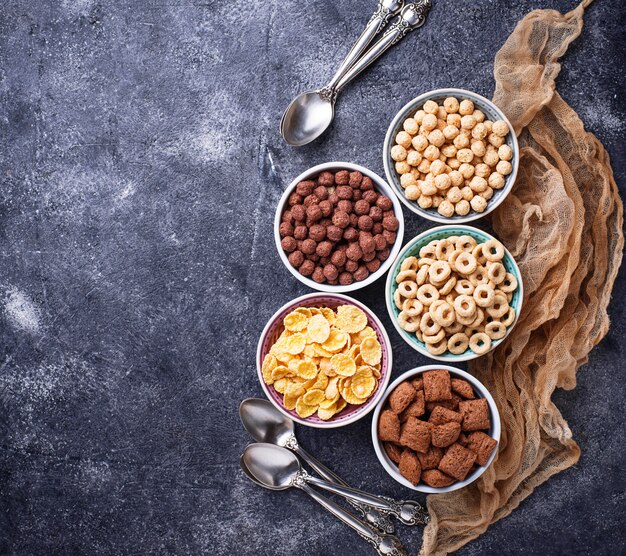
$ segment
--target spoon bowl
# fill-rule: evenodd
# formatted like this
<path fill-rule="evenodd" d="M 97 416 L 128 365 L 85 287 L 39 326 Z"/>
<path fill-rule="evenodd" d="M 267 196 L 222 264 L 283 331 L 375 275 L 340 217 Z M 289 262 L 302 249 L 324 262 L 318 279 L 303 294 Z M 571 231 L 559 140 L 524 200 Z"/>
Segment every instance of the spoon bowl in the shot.
<path fill-rule="evenodd" d="M 293 146 L 302 146 L 309 143 L 318 137 L 328 128 L 334 117 L 334 99 L 332 95 L 325 95 L 323 90 L 305 92 L 296 97 L 288 106 L 282 118 L 280 128 L 281 133 L 286 142 Z"/>
<path fill-rule="evenodd" d="M 295 428 L 293 421 L 278 411 L 269 401 L 256 398 L 250 398 L 241 402 L 239 410 L 241 420 L 246 430 L 257 442 L 273 444 L 284 446 L 289 438 L 294 435 Z"/>
<path fill-rule="evenodd" d="M 243 451 L 242 460 L 250 474 L 263 486 L 269 489 L 276 490 L 284 490 L 293 486 L 292 481 L 301 469 L 300 463 L 296 455 L 286 449 L 270 444 L 251 444 Z"/>

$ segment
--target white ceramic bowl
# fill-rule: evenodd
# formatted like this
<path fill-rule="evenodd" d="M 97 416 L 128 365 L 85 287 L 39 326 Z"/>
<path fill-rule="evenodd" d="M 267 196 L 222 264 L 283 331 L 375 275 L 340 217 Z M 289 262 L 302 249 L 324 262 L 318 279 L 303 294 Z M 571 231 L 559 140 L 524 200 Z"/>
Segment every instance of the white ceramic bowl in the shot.
<path fill-rule="evenodd" d="M 413 212 L 427 219 L 444 224 L 459 224 L 476 220 L 488 214 L 501 204 L 509 193 L 515 181 L 519 164 L 519 148 L 517 138 L 509 121 L 502 111 L 488 99 L 470 91 L 453 88 L 447 88 L 430 91 L 419 96 L 410 101 L 399 111 L 390 124 L 385 139 L 383 149 L 383 159 L 386 177 L 388 182 L 402 203 Z M 427 100 L 433 100 L 439 103 L 451 96 L 455 97 L 460 101 L 464 99 L 471 99 L 476 108 L 481 110 L 490 121 L 505 120 L 511 130 L 506 139 L 506 144 L 510 146 L 513 152 L 512 164 L 513 170 L 506 178 L 503 188 L 499 190 L 494 190 L 493 196 L 488 202 L 486 210 L 481 213 L 472 210 L 465 216 L 454 215 L 450 217 L 445 217 L 439 214 L 435 208 L 425 209 L 421 208 L 417 203 L 406 198 L 404 190 L 400 184 L 400 177 L 395 170 L 395 163 L 391 157 L 391 149 L 394 144 L 397 133 L 402 130 L 403 122 L 421 108 Z"/>
<path fill-rule="evenodd" d="M 419 258 L 419 250 L 433 240 L 440 239 L 453 235 L 469 235 L 481 243 L 491 239 L 496 239 L 491 235 L 474 227 L 461 225 L 450 225 L 436 227 L 423 232 L 407 243 L 393 263 L 387 278 L 385 292 L 387 309 L 390 317 L 396 329 L 401 336 L 411 347 L 429 358 L 450 363 L 455 363 L 475 359 L 485 354 L 477 354 L 468 348 L 463 354 L 453 354 L 447 351 L 441 355 L 434 355 L 427 351 L 425 343 L 419 340 L 414 334 L 402 329 L 399 324 L 398 317 L 399 311 L 394 302 L 394 293 L 397 287 L 395 279 L 399 272 L 402 261 L 409 256 L 415 256 Z M 522 308 L 523 298 L 523 283 L 520 271 L 513 257 L 505 247 L 505 254 L 502 262 L 508 272 L 516 276 L 518 287 L 513 294 L 510 304 L 515 310 L 515 320 L 507 329 L 504 338 L 492 341 L 491 351 L 497 347 L 508 336 L 515 326 Z"/>
<path fill-rule="evenodd" d="M 464 487 L 478 479 L 491 464 L 498 450 L 498 445 L 494 450 L 486 465 L 477 468 L 467 476 L 465 480 L 456 482 L 448 487 L 436 488 L 421 483 L 416 486 L 411 483 L 401 475 L 396 464 L 388 457 L 378 436 L 378 421 L 383 407 L 388 397 L 393 390 L 404 381 L 414 378 L 426 371 L 443 369 L 447 370 L 455 377 L 464 379 L 471 384 L 478 398 L 483 398 L 487 399 L 490 415 L 491 427 L 488 434 L 499 443 L 501 428 L 500 416 L 495 402 L 486 387 L 472 375 L 460 369 L 445 365 L 439 364 L 418 367 L 402 374 L 390 385 L 374 411 L 371 431 L 374 448 L 378 459 L 389 475 L 401 484 L 413 490 L 425 493 L 440 493 L 451 492 Z"/>
<path fill-rule="evenodd" d="M 295 178 L 285 190 L 278 204 L 276 211 L 274 225 L 275 244 L 282 262 L 292 275 L 304 284 L 315 290 L 327 292 L 342 293 L 353 291 L 366 287 L 382 276 L 390 267 L 400 250 L 404 234 L 404 223 L 402 207 L 390 186 L 379 176 L 370 170 L 360 165 L 344 162 L 330 162 L 317 165 L 307 170 Z M 399 222 L 399 227 L 396 233 L 397 237 L 389 256 L 376 272 L 372 273 L 364 280 L 345 285 L 319 284 L 310 278 L 302 275 L 289 262 L 288 257 L 281 245 L 280 229 L 281 218 L 289 197 L 299 182 L 316 177 L 322 172 L 327 171 L 335 172 L 343 169 L 353 171 L 358 171 L 371 178 L 377 191 L 384 194 L 391 199 L 396 217 Z"/>
<path fill-rule="evenodd" d="M 265 394 L 271 403 L 282 413 L 297 423 L 316 428 L 335 428 L 345 426 L 359 420 L 371 412 L 384 394 L 390 380 L 393 360 L 391 345 L 387 332 L 379 319 L 368 307 L 356 300 L 345 295 L 333 293 L 311 293 L 292 300 L 281 307 L 268 321 L 262 332 L 258 342 L 256 358 L 258 378 Z M 370 399 L 361 405 L 350 405 L 327 421 L 323 421 L 315 414 L 307 418 L 301 418 L 296 412 L 285 408 L 283 402 L 283 396 L 263 381 L 262 366 L 263 359 L 284 329 L 283 322 L 284 317 L 292 311 L 299 307 L 329 307 L 333 309 L 340 305 L 353 305 L 364 311 L 367 316 L 368 324 L 375 331 L 382 348 L 381 375 L 377 389 Z"/>

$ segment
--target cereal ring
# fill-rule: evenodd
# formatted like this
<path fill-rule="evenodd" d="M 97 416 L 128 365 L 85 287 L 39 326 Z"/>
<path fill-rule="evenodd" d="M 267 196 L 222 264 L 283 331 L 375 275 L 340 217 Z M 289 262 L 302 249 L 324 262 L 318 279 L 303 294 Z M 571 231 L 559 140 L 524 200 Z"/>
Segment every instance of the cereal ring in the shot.
<path fill-rule="evenodd" d="M 416 279 L 416 271 L 414 270 L 401 270 L 403 271 L 399 272 L 396 278 L 396 283 L 400 283 L 406 280 L 411 281 L 415 281 Z"/>
<path fill-rule="evenodd" d="M 455 286 L 457 282 L 457 280 L 456 276 L 451 276 L 446 282 L 443 287 L 439 289 L 439 293 L 442 295 L 446 295 L 450 293 L 453 289 Z"/>
<path fill-rule="evenodd" d="M 478 333 L 474 334 L 470 337 L 469 344 L 470 349 L 475 353 L 479 355 L 486 353 L 491 349 L 491 338 L 487 334 L 483 332 Z"/>
<path fill-rule="evenodd" d="M 473 298 L 478 306 L 483 307 L 489 307 L 493 305 L 495 297 L 495 294 L 493 289 L 490 285 L 486 284 L 478 284 L 473 293 Z"/>
<path fill-rule="evenodd" d="M 402 262 L 400 267 L 401 271 L 408 270 L 412 270 L 416 271 L 418 267 L 417 266 L 417 258 L 413 256 L 410 256 L 405 258 Z"/>
<path fill-rule="evenodd" d="M 504 248 L 502 244 L 498 241 L 494 239 L 491 239 L 486 242 L 482 244 L 482 251 L 484 256 L 488 261 L 495 262 L 501 260 L 504 256 Z"/>
<path fill-rule="evenodd" d="M 394 302 L 396 306 L 399 310 L 402 310 L 404 301 L 405 301 L 402 296 L 399 289 L 395 289 L 397 290 L 394 293 Z"/>
<path fill-rule="evenodd" d="M 429 265 L 425 265 L 421 267 L 417 273 L 417 276 L 416 281 L 419 286 L 423 285 L 426 281 L 428 277 L 429 271 Z"/>
<path fill-rule="evenodd" d="M 443 327 L 446 327 L 451 325 L 455 322 L 456 316 L 455 312 L 452 306 L 446 302 L 442 302 L 444 303 L 437 308 L 433 316 L 433 320 Z"/>
<path fill-rule="evenodd" d="M 476 302 L 474 298 L 467 295 L 459 295 L 454 302 L 454 308 L 458 316 L 462 317 L 467 318 L 471 317 L 473 321 L 476 310 Z"/>
<path fill-rule="evenodd" d="M 422 268 L 424 266 L 428 266 L 434 263 L 435 261 L 435 259 L 425 258 L 418 260 L 418 268 Z"/>
<path fill-rule="evenodd" d="M 488 264 L 487 271 L 487 275 L 491 281 L 497 284 L 501 283 L 506 277 L 506 271 L 505 266 L 498 262 Z"/>
<path fill-rule="evenodd" d="M 420 320 L 414 317 L 410 316 L 405 312 L 401 311 L 397 318 L 399 324 L 402 329 L 408 332 L 414 333 L 419 329 L 420 325 Z"/>
<path fill-rule="evenodd" d="M 478 266 L 474 273 L 470 274 L 468 278 L 475 287 L 481 284 L 487 284 L 489 281 L 485 268 L 481 265 L 482 266 Z"/>
<path fill-rule="evenodd" d="M 507 293 L 515 291 L 517 289 L 518 283 L 516 277 L 510 273 L 506 273 L 506 274 L 502 282 L 499 286 L 499 289 L 503 292 Z"/>
<path fill-rule="evenodd" d="M 447 345 L 447 349 L 453 354 L 460 354 L 464 353 L 467 349 L 469 345 L 469 339 L 467 335 L 461 332 L 459 332 L 452 335 L 448 340 Z"/>
<path fill-rule="evenodd" d="M 417 338 L 420 342 L 423 342 L 423 335 L 421 331 L 421 330 L 418 329 L 415 333 L 415 334 Z"/>
<path fill-rule="evenodd" d="M 463 316 L 457 313 L 456 316 L 456 320 L 465 327 L 471 328 L 472 323 L 476 320 L 476 316 L 477 312 L 476 310 L 475 312 L 468 316 Z"/>
<path fill-rule="evenodd" d="M 438 307 L 446 303 L 443 299 L 439 299 L 435 301 L 428 307 L 428 312 L 434 317 L 435 312 Z"/>
<path fill-rule="evenodd" d="M 454 269 L 457 257 L 463 252 L 463 251 L 456 249 L 448 256 L 448 262 L 452 269 Z"/>
<path fill-rule="evenodd" d="M 449 238 L 441 240 L 437 244 L 435 253 L 438 260 L 447 260 L 448 256 L 455 250 L 455 246 L 453 242 L 451 242 Z"/>
<path fill-rule="evenodd" d="M 456 249 L 466 252 L 472 252 L 477 243 L 473 237 L 466 235 L 459 237 L 456 242 Z"/>
<path fill-rule="evenodd" d="M 418 291 L 418 287 L 416 283 L 409 280 L 401 282 L 398 286 L 398 291 L 400 291 L 400 295 L 406 298 L 412 299 L 416 297 Z"/>
<path fill-rule="evenodd" d="M 491 322 L 486 325 L 485 329 L 485 333 L 493 340 L 502 339 L 506 334 L 506 326 L 501 322 L 496 320 Z"/>
<path fill-rule="evenodd" d="M 508 312 L 509 308 L 509 305 L 505 295 L 501 292 L 497 292 L 494 294 L 494 298 L 491 305 L 487 309 L 488 314 L 495 319 L 498 319 L 505 316 Z"/>
<path fill-rule="evenodd" d="M 436 259 L 436 249 L 438 242 L 437 240 L 433 240 L 428 244 L 420 249 L 419 253 L 419 257 L 422 258 Z"/>
<path fill-rule="evenodd" d="M 451 269 L 448 263 L 440 260 L 432 264 L 429 268 L 429 275 L 432 283 L 436 283 L 445 282 L 449 277 L 451 273 Z"/>
<path fill-rule="evenodd" d="M 454 289 L 458 294 L 470 296 L 472 295 L 475 288 L 473 284 L 467 279 L 463 279 L 461 280 L 457 280 Z"/>
<path fill-rule="evenodd" d="M 423 305 L 428 306 L 434 301 L 439 300 L 440 295 L 437 289 L 431 284 L 424 284 L 418 287 L 417 294 L 417 299 L 423 303 Z"/>
<path fill-rule="evenodd" d="M 424 333 L 423 336 L 423 342 L 427 344 L 436 344 L 444 340 L 445 336 L 445 330 L 441 329 L 434 335 L 429 335 Z"/>
<path fill-rule="evenodd" d="M 476 259 L 478 264 L 483 265 L 487 264 L 487 260 L 484 255 L 482 251 L 482 244 L 479 244 L 475 246 L 475 247 L 472 251 L 472 253 Z"/>
<path fill-rule="evenodd" d="M 462 252 L 456 259 L 455 264 L 455 269 L 459 272 L 467 275 L 472 274 L 476 270 L 477 264 L 476 258 L 470 253 L 466 252 Z"/>
<path fill-rule="evenodd" d="M 456 298 L 456 295 L 452 293 L 451 293 L 447 295 L 446 296 L 444 299 L 447 303 L 453 306 L 454 306 L 454 302 Z"/>
<path fill-rule="evenodd" d="M 433 355 L 440 355 L 444 353 L 447 349 L 447 340 L 443 339 L 438 343 L 433 344 L 431 343 L 426 343 L 425 346 L 428 352 Z"/>
<path fill-rule="evenodd" d="M 472 328 L 477 328 L 484 320 L 485 318 L 484 311 L 480 308 L 478 306 L 475 314 L 475 318 L 468 326 Z"/>
<path fill-rule="evenodd" d="M 424 307 L 422 303 L 416 299 L 406 299 L 402 305 L 402 310 L 406 315 L 410 317 L 414 317 L 419 316 L 422 312 Z"/>
<path fill-rule="evenodd" d="M 506 326 L 511 326 L 514 322 L 516 317 L 516 313 L 514 308 L 510 306 L 507 314 L 505 318 L 500 321 Z"/>
<path fill-rule="evenodd" d="M 456 320 L 455 321 L 452 325 L 445 328 L 445 329 L 448 334 L 453 335 L 457 333 L 462 331 L 464 329 L 464 325 Z"/>
<path fill-rule="evenodd" d="M 435 322 L 430 313 L 425 313 L 421 318 L 419 327 L 423 334 L 434 335 L 438 333 L 442 326 Z"/>

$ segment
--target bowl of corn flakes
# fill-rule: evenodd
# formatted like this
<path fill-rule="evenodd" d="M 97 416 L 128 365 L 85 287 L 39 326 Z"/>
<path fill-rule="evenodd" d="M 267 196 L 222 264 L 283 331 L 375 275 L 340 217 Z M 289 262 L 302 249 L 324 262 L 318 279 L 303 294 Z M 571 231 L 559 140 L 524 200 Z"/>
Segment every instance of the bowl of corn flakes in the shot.
<path fill-rule="evenodd" d="M 312 293 L 297 298 L 284 305 L 270 318 L 260 337 L 257 350 L 257 374 L 266 396 L 276 408 L 295 422 L 315 428 L 335 428 L 353 423 L 372 411 L 382 396 L 389 382 L 392 368 L 392 352 L 389 337 L 381 322 L 371 310 L 361 303 L 345 295 L 329 293 Z"/>

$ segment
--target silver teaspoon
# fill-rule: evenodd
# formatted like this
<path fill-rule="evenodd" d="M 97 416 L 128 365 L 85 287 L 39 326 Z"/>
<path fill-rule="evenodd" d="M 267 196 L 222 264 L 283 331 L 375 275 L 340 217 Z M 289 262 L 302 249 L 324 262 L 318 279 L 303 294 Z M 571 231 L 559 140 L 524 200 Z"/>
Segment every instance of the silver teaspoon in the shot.
<path fill-rule="evenodd" d="M 407 501 L 396 504 L 385 498 L 372 495 L 363 491 L 331 483 L 310 475 L 303 469 L 297 456 L 286 449 L 272 444 L 256 443 L 248 446 L 244 451 L 243 458 L 246 465 L 253 475 L 261 482 L 271 484 L 279 484 L 293 486 L 301 484 L 310 484 L 351 500 L 372 506 L 386 513 L 392 514 L 403 523 L 407 525 L 415 525 L 422 522 L 423 509 L 417 502 Z"/>
<path fill-rule="evenodd" d="M 365 522 L 350 513 L 333 501 L 320 494 L 303 481 L 293 480 L 286 474 L 276 475 L 264 473 L 258 474 L 259 470 L 257 467 L 249 468 L 248 463 L 247 448 L 240 460 L 240 465 L 245 474 L 255 483 L 270 490 L 285 490 L 292 487 L 301 489 L 314 499 L 328 511 L 357 532 L 361 537 L 374 546 L 378 554 L 382 556 L 407 556 L 406 550 L 399 539 L 393 535 L 378 532 Z M 264 444 L 256 444 L 255 446 L 275 446 Z"/>
<path fill-rule="evenodd" d="M 241 420 L 248 433 L 258 442 L 269 443 L 288 448 L 297 454 L 313 469 L 322 477 L 328 481 L 345 486 L 349 486 L 346 482 L 303 449 L 296 440 L 294 422 L 280 412 L 267 400 L 255 398 L 250 398 L 241 402 L 239 410 Z M 394 533 L 394 527 L 389 517 L 379 511 L 368 506 L 354 501 L 350 501 L 351 505 L 360 512 L 367 521 L 379 530 L 389 533 Z"/>
<path fill-rule="evenodd" d="M 304 92 L 294 99 L 286 109 L 281 120 L 280 127 L 281 134 L 287 143 L 294 146 L 302 146 L 312 141 L 324 132 L 334 117 L 335 87 L 340 80 L 370 43 L 373 38 L 387 23 L 391 17 L 398 14 L 404 4 L 404 0 L 380 0 L 376 10 L 370 19 L 364 30 L 328 84 L 319 90 Z"/>

